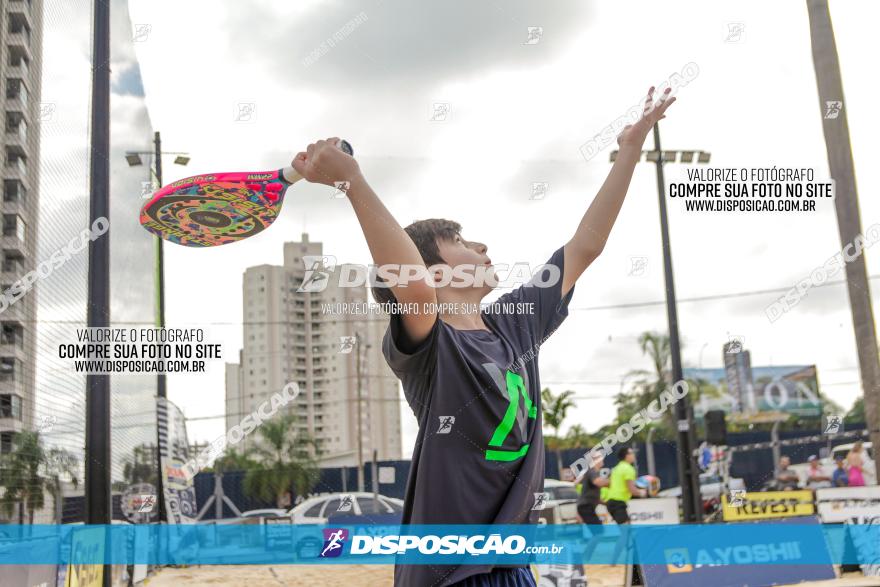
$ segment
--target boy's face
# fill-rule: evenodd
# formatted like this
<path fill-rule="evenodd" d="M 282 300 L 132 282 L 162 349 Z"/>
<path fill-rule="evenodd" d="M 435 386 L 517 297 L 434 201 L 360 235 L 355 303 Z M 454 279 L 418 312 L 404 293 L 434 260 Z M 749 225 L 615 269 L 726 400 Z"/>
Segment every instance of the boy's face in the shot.
<path fill-rule="evenodd" d="M 438 250 L 445 263 L 454 270 L 458 266 L 466 266 L 465 270 L 458 270 L 468 275 L 475 275 L 477 286 L 482 282 L 486 290 L 491 290 L 494 276 L 491 260 L 487 254 L 488 246 L 482 243 L 466 240 L 458 233 L 452 240 L 438 239 Z M 459 279 L 453 277 L 452 284 L 461 283 Z M 482 267 L 486 267 L 480 273 Z"/>

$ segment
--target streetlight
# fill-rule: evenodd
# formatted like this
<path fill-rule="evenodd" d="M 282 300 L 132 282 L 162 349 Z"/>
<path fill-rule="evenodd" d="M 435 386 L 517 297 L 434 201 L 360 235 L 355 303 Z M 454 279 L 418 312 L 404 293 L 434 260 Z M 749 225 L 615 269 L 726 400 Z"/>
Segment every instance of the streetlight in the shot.
<path fill-rule="evenodd" d="M 162 152 L 161 147 L 161 139 L 159 131 L 154 132 L 154 151 L 132 151 L 126 152 L 125 157 L 129 166 L 134 167 L 142 165 L 141 155 L 153 157 L 153 165 L 150 170 L 153 177 L 161 189 L 163 183 L 162 174 L 162 155 L 176 155 L 174 162 L 179 165 L 187 165 L 190 159 L 188 153 L 178 152 Z M 156 324 L 158 328 L 165 328 L 164 279 L 164 264 L 163 241 L 159 236 L 154 235 Z M 157 454 L 158 476 L 157 485 L 158 517 L 160 522 L 165 518 L 165 510 L 163 482 L 164 473 L 161 460 L 161 437 L 158 424 L 159 412 L 159 402 L 167 397 L 166 376 L 165 372 L 158 372 L 157 377 L 157 395 L 159 399 L 157 403 Z"/>
<path fill-rule="evenodd" d="M 662 150 L 660 144 L 659 123 L 655 123 L 653 128 L 654 150 L 642 151 L 646 161 L 653 162 L 656 166 L 666 293 L 672 375 L 673 384 L 683 380 L 678 323 L 665 194 L 665 183 L 662 164 L 678 161 L 685 163 L 691 163 L 696 153 L 698 163 L 708 163 L 711 157 L 709 152 L 701 151 L 690 151 Z M 675 404 L 679 448 L 677 457 L 684 517 L 686 522 L 700 522 L 702 517 L 702 507 L 699 483 L 699 467 L 696 461 L 694 450 L 696 444 L 693 423 L 693 413 L 688 396 L 686 395 Z M 612 162 L 616 160 L 617 151 L 612 151 L 609 158 Z"/>

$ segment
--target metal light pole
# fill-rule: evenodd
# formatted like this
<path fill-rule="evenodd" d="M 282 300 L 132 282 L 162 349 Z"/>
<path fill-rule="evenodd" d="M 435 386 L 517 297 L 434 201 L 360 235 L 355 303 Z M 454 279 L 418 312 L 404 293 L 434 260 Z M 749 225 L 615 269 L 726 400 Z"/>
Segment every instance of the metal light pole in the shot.
<path fill-rule="evenodd" d="M 93 67 L 91 115 L 90 199 L 89 210 L 90 227 L 100 217 L 106 222 L 110 215 L 109 206 L 110 171 L 109 166 L 110 138 L 110 2 L 95 2 L 93 10 Z M 85 523 L 110 525 L 112 516 L 111 497 L 111 429 L 110 374 L 87 374 L 86 379 L 85 471 Z M 87 327 L 110 327 L 110 242 L 108 234 L 89 242 Z M 103 567 L 103 586 L 110 587 L 111 569 L 106 563 Z"/>
<path fill-rule="evenodd" d="M 360 333 L 356 331 L 355 335 L 356 341 L 356 364 L 357 386 L 357 407 L 356 405 L 358 465 L 357 478 L 358 492 L 364 492 L 363 452 L 362 443 L 362 415 L 361 411 L 362 401 L 362 376 L 361 359 L 362 339 Z"/>
<path fill-rule="evenodd" d="M 161 134 L 157 130 L 154 134 L 154 151 L 126 151 L 126 159 L 130 167 L 143 164 L 139 155 L 152 156 L 153 160 L 152 174 L 160 189 L 163 185 L 162 155 L 176 155 L 175 164 L 186 165 L 189 161 L 188 153 L 181 152 L 163 152 L 161 148 Z M 164 265 L 163 239 L 154 234 L 154 267 L 156 327 L 165 328 Z M 157 494 L 158 518 L 160 522 L 166 521 L 164 495 L 164 473 L 161 460 L 161 435 L 157 424 L 157 451 L 156 451 L 158 474 L 156 490 Z M 167 378 L 165 372 L 158 372 L 157 377 L 157 419 L 159 414 L 158 403 L 167 398 Z"/>
<path fill-rule="evenodd" d="M 710 154 L 702 151 L 662 151 L 660 141 L 659 124 L 655 123 L 653 128 L 654 150 L 646 152 L 646 160 L 655 162 L 656 167 L 662 242 L 671 361 L 671 375 L 673 384 L 683 380 L 677 312 L 668 223 L 663 165 L 667 161 L 674 162 L 680 153 L 680 162 L 691 163 L 698 152 L 697 163 L 709 163 Z M 682 505 L 685 522 L 699 523 L 702 519 L 702 503 L 699 482 L 699 466 L 696 460 L 695 449 L 696 445 L 692 409 L 689 396 L 685 396 L 675 404 L 678 439 L 677 463 L 681 489 Z M 610 158 L 612 162 L 616 159 L 617 151 L 612 151 Z"/>

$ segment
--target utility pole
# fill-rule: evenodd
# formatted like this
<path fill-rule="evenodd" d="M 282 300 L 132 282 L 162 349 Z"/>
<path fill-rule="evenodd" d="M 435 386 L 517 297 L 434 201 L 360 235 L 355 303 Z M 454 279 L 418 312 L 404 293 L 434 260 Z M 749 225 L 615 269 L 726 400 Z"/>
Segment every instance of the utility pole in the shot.
<path fill-rule="evenodd" d="M 838 54 L 827 0 L 807 0 L 810 28 L 811 46 L 830 175 L 834 182 L 834 198 L 840 242 L 844 248 L 850 245 L 862 232 L 853 158 Z M 866 269 L 865 256 L 864 251 L 844 264 L 861 379 L 866 422 L 875 451 L 880 444 L 880 362 L 869 282 Z"/>
<path fill-rule="evenodd" d="M 126 159 L 130 167 L 142 165 L 141 155 L 152 157 L 153 163 L 151 171 L 152 175 L 151 180 L 155 180 L 160 189 L 163 185 L 163 178 L 162 155 L 177 155 L 174 162 L 179 165 L 187 165 L 190 159 L 187 152 L 162 152 L 161 133 L 155 130 L 153 141 L 153 151 L 126 151 Z M 153 235 L 154 241 L 155 323 L 156 327 L 161 329 L 165 327 L 165 292 L 164 269 L 164 240 L 157 235 Z M 161 460 L 162 446 L 162 435 L 157 424 L 157 463 L 158 473 L 156 489 L 157 493 L 158 517 L 159 522 L 167 520 L 164 497 L 164 473 Z M 158 372 L 157 377 L 157 423 L 162 419 L 167 419 L 166 405 L 160 408 L 160 404 L 167 398 L 167 376 L 165 372 Z"/>
<path fill-rule="evenodd" d="M 680 482 L 684 518 L 685 522 L 700 523 L 702 516 L 702 507 L 699 483 L 699 469 L 694 453 L 696 444 L 694 432 L 692 411 L 689 397 L 686 395 L 675 404 L 678 438 L 677 458 Z M 656 165 L 665 281 L 672 375 L 672 385 L 683 380 L 677 312 L 668 223 L 662 153 L 660 141 L 659 123 L 655 123 L 653 129 L 654 149 L 657 154 Z"/>
<path fill-rule="evenodd" d="M 166 507 L 164 496 L 164 470 L 162 460 L 162 448 L 159 422 L 160 406 L 167 399 L 166 376 L 165 372 L 158 372 L 157 377 L 157 455 L 158 474 L 156 489 L 157 493 L 158 523 L 167 522 Z M 164 272 L 163 239 L 153 234 L 155 251 L 155 272 L 156 308 L 156 326 L 161 329 L 165 327 L 164 304 Z M 157 130 L 154 134 L 154 165 L 156 180 L 160 189 L 163 185 L 161 139 L 160 134 Z M 162 406 L 166 419 L 167 417 L 167 404 Z"/>
<path fill-rule="evenodd" d="M 364 492 L 364 473 L 363 469 L 364 465 L 363 459 L 362 434 L 362 362 L 361 358 L 362 346 L 362 338 L 359 332 L 355 332 L 356 344 L 356 365 L 357 387 L 357 406 L 356 404 L 358 466 L 357 476 L 358 492 Z"/>
<path fill-rule="evenodd" d="M 95 2 L 93 8 L 93 33 L 91 115 L 90 199 L 89 210 L 90 227 L 100 218 L 107 223 L 110 215 L 109 203 L 110 171 L 109 164 L 110 142 L 110 2 Z M 112 516 L 111 499 L 111 429 L 110 374 L 86 374 L 85 479 L 85 523 L 110 525 Z M 107 234 L 89 242 L 87 326 L 91 328 L 108 328 L 110 323 L 110 238 L 108 229 Z M 109 587 L 111 579 L 111 566 L 103 564 L 102 585 Z M 110 554 L 108 540 L 105 544 L 105 557 Z"/>
<path fill-rule="evenodd" d="M 696 154 L 697 163 L 709 163 L 710 153 L 702 151 L 662 151 L 658 123 L 653 126 L 654 150 L 646 152 L 646 161 L 654 161 L 656 168 L 662 243 L 670 349 L 672 386 L 683 380 L 675 289 L 671 253 L 663 167 L 665 162 L 675 162 L 677 158 L 683 163 L 692 163 Z M 685 522 L 699 523 L 702 519 L 702 502 L 699 483 L 699 467 L 695 453 L 696 443 L 692 409 L 689 396 L 685 396 L 675 403 L 675 409 L 677 429 L 677 460 L 683 512 Z M 616 159 L 617 151 L 613 151 L 609 157 L 612 162 Z"/>

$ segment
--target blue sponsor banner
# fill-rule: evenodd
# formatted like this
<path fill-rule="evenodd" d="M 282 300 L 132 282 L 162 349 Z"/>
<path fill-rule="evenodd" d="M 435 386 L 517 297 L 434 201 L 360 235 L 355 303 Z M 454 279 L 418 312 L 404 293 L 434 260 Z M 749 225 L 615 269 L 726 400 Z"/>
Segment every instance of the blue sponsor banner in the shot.
<path fill-rule="evenodd" d="M 683 536 L 673 533 L 665 537 L 637 533 L 634 537 L 638 558 L 647 561 L 641 565 L 643 581 L 647 587 L 742 587 L 792 584 L 807 581 L 832 579 L 836 577 L 832 562 L 832 551 L 822 552 L 828 536 L 815 517 L 781 519 L 773 525 L 747 522 L 723 526 L 732 531 L 723 533 L 705 532 L 695 541 L 682 541 Z M 839 525 L 831 537 L 842 533 Z M 694 526 L 709 529 L 714 526 Z M 655 564 L 662 558 L 664 564 Z M 699 537 L 694 533 L 691 539 Z"/>
<path fill-rule="evenodd" d="M 785 522 L 696 525 L 617 526 L 557 525 L 446 525 L 442 526 L 245 524 L 143 525 L 86 526 L 80 525 L 0 526 L 0 564 L 314 564 L 318 563 L 411 564 L 609 564 L 613 563 L 666 565 L 686 564 L 667 551 L 700 545 L 704 552 L 686 551 L 691 565 L 825 565 L 833 563 L 857 564 L 865 553 L 845 548 L 847 532 L 858 531 L 860 542 L 880 545 L 880 525 L 821 525 L 813 519 L 792 519 Z M 70 549 L 75 533 L 103 531 L 107 549 Z M 159 547 L 176 543 L 173 555 Z"/>

